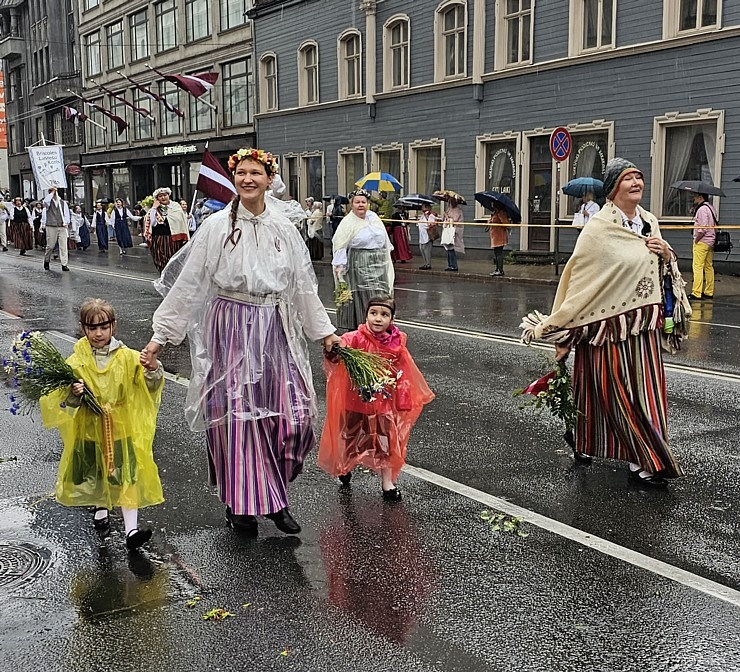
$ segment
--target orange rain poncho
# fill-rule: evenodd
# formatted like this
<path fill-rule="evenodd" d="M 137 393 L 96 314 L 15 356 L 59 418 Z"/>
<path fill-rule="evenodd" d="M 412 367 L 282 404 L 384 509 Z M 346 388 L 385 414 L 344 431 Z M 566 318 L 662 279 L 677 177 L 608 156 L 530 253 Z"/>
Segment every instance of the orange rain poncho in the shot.
<path fill-rule="evenodd" d="M 108 413 L 112 425 L 108 451 L 104 437 L 104 417 L 96 414 L 83 404 L 76 408 L 65 405 L 70 388 L 59 390 L 40 399 L 42 418 L 45 426 L 59 429 L 64 445 L 59 467 L 56 489 L 56 501 L 67 506 L 82 506 L 139 508 L 158 504 L 164 501 L 158 470 L 153 458 L 152 446 L 163 385 L 163 378 L 152 392 L 148 388 L 138 353 L 122 345 L 112 352 L 110 362 L 102 369 L 98 369 L 88 340 L 82 337 L 74 346 L 74 353 L 66 360 Z"/>
<path fill-rule="evenodd" d="M 358 330 L 344 334 L 341 338 L 342 345 L 381 355 L 388 358 L 395 369 L 402 372 L 389 399 L 378 393 L 372 402 L 363 402 L 357 392 L 351 388 L 346 368 L 337 362 L 325 361 L 327 379 L 327 415 L 322 434 L 318 458 L 319 466 L 333 476 L 344 474 L 361 464 L 377 472 L 390 467 L 394 481 L 404 464 L 410 432 L 425 405 L 435 398 L 406 347 L 406 334 L 398 331 L 399 337 L 387 344 L 381 343 L 365 324 L 361 324 Z"/>

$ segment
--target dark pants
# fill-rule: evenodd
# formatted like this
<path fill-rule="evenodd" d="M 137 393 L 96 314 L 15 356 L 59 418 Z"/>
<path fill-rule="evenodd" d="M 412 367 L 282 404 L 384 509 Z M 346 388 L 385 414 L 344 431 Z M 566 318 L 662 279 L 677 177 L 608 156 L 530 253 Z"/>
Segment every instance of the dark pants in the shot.
<path fill-rule="evenodd" d="M 493 247 L 494 261 L 497 271 L 503 273 L 504 269 L 504 246 L 498 247 Z"/>
<path fill-rule="evenodd" d="M 456 252 L 454 248 L 449 248 L 451 249 L 447 249 L 448 267 L 455 270 L 458 270 L 458 266 Z"/>

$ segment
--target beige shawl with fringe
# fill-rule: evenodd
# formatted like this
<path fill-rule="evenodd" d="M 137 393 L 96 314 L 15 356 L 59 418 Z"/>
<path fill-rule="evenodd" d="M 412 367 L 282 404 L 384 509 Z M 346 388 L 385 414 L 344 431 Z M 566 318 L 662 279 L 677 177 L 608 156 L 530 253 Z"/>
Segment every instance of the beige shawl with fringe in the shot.
<path fill-rule="evenodd" d="M 532 313 L 524 318 L 522 340 L 527 343 L 534 339 L 559 342 L 567 341 L 571 330 L 620 317 L 626 317 L 624 336 L 650 328 L 655 328 L 655 320 L 642 319 L 650 312 L 657 314 L 651 307 L 663 305 L 663 279 L 659 257 L 648 249 L 645 243 L 646 237 L 634 233 L 623 226 L 621 213 L 611 201 L 607 201 L 604 207 L 588 221 L 579 236 L 572 255 L 565 267 L 559 283 L 551 314 Z M 692 313 L 676 261 L 672 260 L 666 267 L 673 279 L 673 292 L 678 310 L 673 313 L 680 321 Z M 658 221 L 652 214 L 638 206 L 639 217 L 651 226 L 651 235 L 661 237 Z"/>

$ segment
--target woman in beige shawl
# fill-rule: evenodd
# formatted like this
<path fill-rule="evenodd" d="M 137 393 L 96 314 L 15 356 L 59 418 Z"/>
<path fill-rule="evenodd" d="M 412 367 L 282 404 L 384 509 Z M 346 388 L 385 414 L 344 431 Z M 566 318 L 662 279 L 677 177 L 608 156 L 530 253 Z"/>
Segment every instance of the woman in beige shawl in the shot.
<path fill-rule="evenodd" d="M 333 257 L 332 261 L 336 286 L 341 291 L 345 282 L 351 295 L 351 300 L 337 304 L 337 324 L 340 329 L 354 330 L 365 321 L 366 305 L 370 298 L 378 295 L 393 296 L 394 270 L 391 258 L 392 246 L 384 225 L 378 216 L 368 209 L 370 195 L 366 190 L 359 189 L 349 194 L 351 212 L 343 218 L 333 237 Z"/>
<path fill-rule="evenodd" d="M 190 238 L 187 215 L 183 210 L 179 203 L 170 201 L 171 191 L 168 187 L 160 187 L 153 192 L 154 203 L 146 217 L 144 236 L 148 244 L 154 263 L 160 273 L 175 253 L 188 242 Z"/>
<path fill-rule="evenodd" d="M 551 314 L 530 313 L 522 323 L 524 342 L 539 338 L 555 344 L 557 360 L 564 360 L 575 345 L 573 389 L 578 415 L 574 440 L 570 431 L 566 436 L 578 462 L 590 462 L 592 456 L 629 462 L 630 479 L 646 487 L 666 487 L 666 480 L 684 475 L 668 446 L 666 385 L 661 347 L 676 350 L 686 333 L 686 317 L 691 311 L 673 250 L 661 236 L 656 217 L 639 206 L 644 187 L 643 174 L 626 159 L 614 159 L 606 166 L 604 191 L 608 199 L 604 207 L 585 224 L 560 281 Z"/>

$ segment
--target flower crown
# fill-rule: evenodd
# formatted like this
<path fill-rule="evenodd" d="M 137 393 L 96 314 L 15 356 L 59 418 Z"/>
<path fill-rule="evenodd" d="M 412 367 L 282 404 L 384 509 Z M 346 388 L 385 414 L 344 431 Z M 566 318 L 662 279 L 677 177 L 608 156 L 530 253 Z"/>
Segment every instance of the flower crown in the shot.
<path fill-rule="evenodd" d="M 230 171 L 234 173 L 237 165 L 245 159 L 249 158 L 261 162 L 266 168 L 270 175 L 274 175 L 279 173 L 279 166 L 276 157 L 269 152 L 260 149 L 248 148 L 240 148 L 236 153 L 231 155 L 228 160 L 228 166 Z"/>
<path fill-rule="evenodd" d="M 357 196 L 363 196 L 370 201 L 371 195 L 367 190 L 361 188 L 357 188 L 348 194 L 348 198 L 351 199 Z"/>

